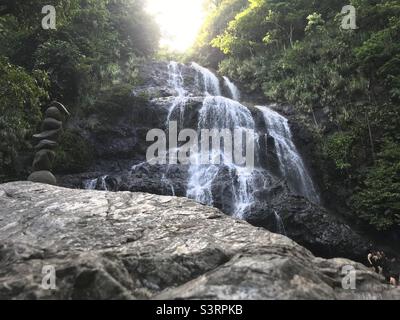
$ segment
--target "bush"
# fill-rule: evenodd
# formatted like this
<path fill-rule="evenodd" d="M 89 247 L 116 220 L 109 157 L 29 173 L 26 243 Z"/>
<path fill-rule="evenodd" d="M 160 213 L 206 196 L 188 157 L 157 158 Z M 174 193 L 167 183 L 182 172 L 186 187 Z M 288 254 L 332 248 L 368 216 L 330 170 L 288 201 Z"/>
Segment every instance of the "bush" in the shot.
<path fill-rule="evenodd" d="M 98 114 L 103 122 L 107 121 L 111 121 L 124 115 L 130 117 L 132 109 L 135 104 L 146 104 L 148 99 L 146 96 L 137 97 L 133 95 L 132 90 L 132 86 L 128 84 L 119 84 L 111 87 L 100 92 L 93 105 L 86 110 L 87 114 Z"/>
<path fill-rule="evenodd" d="M 389 141 L 384 144 L 383 150 L 379 155 L 379 159 L 373 167 L 369 168 L 365 179 L 358 189 L 352 200 L 352 204 L 356 214 L 379 230 L 387 230 L 400 225 L 400 144 Z"/>
<path fill-rule="evenodd" d="M 68 173 L 70 174 L 83 172 L 89 168 L 92 163 L 94 158 L 92 149 L 88 143 L 79 133 L 72 131 L 64 131 L 60 138 L 58 147 L 56 150 L 56 157 L 54 165 L 54 172 L 61 174 Z"/>
<path fill-rule="evenodd" d="M 6 58 L 0 56 L 0 162 L 0 181 L 4 181 L 8 177 L 17 177 L 19 173 L 16 166 L 16 159 L 19 152 L 26 150 L 30 147 L 28 142 L 41 117 L 41 112 L 40 107 L 41 101 L 48 98 L 47 94 L 43 86 L 47 86 L 47 78 L 44 73 L 35 71 L 32 76 L 27 73 L 21 68 L 10 64 Z"/>
<path fill-rule="evenodd" d="M 84 56 L 80 53 L 78 48 L 73 44 L 63 41 L 55 40 L 57 41 L 49 41 L 39 46 L 39 47 L 35 53 L 36 68 L 47 71 L 49 73 L 51 84 L 51 96 L 66 103 L 76 102 L 76 99 L 80 93 L 85 91 L 89 78 L 90 67 L 85 62 Z"/>
<path fill-rule="evenodd" d="M 354 142 L 354 138 L 349 134 L 340 132 L 334 134 L 330 137 L 328 139 L 324 146 L 324 152 L 327 159 L 333 161 L 335 164 L 336 169 L 341 170 L 351 169 L 351 164 L 352 146 Z"/>

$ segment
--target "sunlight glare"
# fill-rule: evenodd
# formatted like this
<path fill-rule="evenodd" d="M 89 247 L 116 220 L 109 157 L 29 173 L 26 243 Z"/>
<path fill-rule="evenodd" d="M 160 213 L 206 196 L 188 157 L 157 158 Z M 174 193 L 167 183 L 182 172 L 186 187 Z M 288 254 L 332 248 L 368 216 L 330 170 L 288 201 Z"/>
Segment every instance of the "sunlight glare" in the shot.
<path fill-rule="evenodd" d="M 161 47 L 165 47 L 182 52 L 190 48 L 194 42 L 202 24 L 204 17 L 203 5 L 203 0 L 147 0 L 147 8 L 148 12 L 155 16 L 157 21 L 160 26 L 162 34 L 160 43 Z"/>

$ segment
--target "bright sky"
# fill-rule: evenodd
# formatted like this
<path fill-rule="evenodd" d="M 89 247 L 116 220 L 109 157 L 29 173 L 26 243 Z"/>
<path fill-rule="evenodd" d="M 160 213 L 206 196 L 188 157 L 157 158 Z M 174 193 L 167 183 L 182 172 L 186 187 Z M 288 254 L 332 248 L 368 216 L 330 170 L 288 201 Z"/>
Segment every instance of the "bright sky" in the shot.
<path fill-rule="evenodd" d="M 203 22 L 204 17 L 203 6 L 202 7 L 203 0 L 147 0 L 148 4 L 147 8 L 149 12 L 155 16 L 157 21 L 160 26 L 162 34 L 161 46 L 167 47 L 182 52 L 189 48 L 194 42 L 198 32 Z"/>

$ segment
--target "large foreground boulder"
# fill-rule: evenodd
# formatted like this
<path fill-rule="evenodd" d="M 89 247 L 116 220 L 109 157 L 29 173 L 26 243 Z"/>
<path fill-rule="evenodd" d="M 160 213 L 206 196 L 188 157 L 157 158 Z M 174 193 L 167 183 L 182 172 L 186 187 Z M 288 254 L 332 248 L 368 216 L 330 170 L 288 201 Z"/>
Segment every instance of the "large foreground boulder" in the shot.
<path fill-rule="evenodd" d="M 113 193 L 109 192 L 74 190 L 27 182 L 18 182 L 0 185 L 0 299 L 222 299 L 400 299 L 400 291 L 383 284 L 383 279 L 360 264 L 344 259 L 326 260 L 314 257 L 310 252 L 287 238 L 230 218 L 216 209 L 200 205 L 188 199 L 127 192 Z M 344 266 L 354 266 L 357 278 L 355 291 L 342 289 L 342 272 Z M 43 273 L 50 267 L 56 271 L 56 290 L 42 289 Z"/>

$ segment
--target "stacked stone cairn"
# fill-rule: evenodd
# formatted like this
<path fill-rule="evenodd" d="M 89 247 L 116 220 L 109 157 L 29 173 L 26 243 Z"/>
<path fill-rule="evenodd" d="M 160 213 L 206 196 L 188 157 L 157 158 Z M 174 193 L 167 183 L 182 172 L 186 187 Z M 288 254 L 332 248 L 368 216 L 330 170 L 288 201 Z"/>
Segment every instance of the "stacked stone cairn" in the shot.
<path fill-rule="evenodd" d="M 56 185 L 57 183 L 56 177 L 51 172 L 55 156 L 54 150 L 58 145 L 57 141 L 63 128 L 62 123 L 64 116 L 69 114 L 68 110 L 59 102 L 53 102 L 45 113 L 45 118 L 42 123 L 41 129 L 41 133 L 34 135 L 33 138 L 37 141 L 37 145 L 35 147 L 36 153 L 33 161 L 32 168 L 33 173 L 28 177 L 28 181 L 52 185 Z"/>

